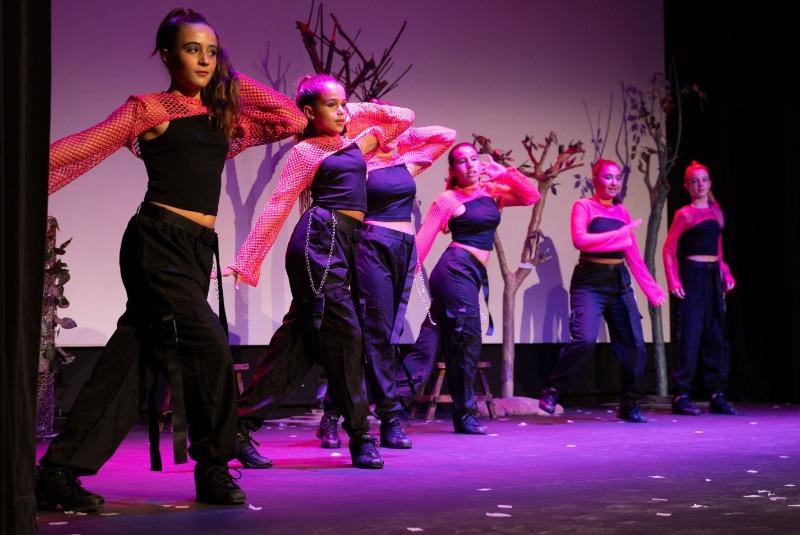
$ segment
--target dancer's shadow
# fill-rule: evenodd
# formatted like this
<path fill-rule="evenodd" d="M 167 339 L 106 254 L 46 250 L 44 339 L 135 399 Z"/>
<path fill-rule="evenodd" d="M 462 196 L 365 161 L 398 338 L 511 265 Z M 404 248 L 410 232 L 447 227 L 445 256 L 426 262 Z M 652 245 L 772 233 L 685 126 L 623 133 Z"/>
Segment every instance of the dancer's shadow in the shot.
<path fill-rule="evenodd" d="M 523 296 L 522 319 L 520 333 L 520 343 L 565 343 L 569 341 L 569 294 L 564 285 L 559 258 L 551 237 L 544 237 L 540 244 L 540 250 L 549 250 L 550 258 L 534 267 L 540 281 L 524 291 Z"/>

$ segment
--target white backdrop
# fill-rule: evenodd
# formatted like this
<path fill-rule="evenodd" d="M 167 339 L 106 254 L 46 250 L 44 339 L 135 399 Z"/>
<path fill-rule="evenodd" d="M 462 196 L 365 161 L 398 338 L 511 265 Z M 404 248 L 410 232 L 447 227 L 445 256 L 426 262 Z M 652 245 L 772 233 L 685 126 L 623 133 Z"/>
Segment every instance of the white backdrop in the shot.
<path fill-rule="evenodd" d="M 567 341 L 568 283 L 578 255 L 569 238 L 569 212 L 580 192 L 573 174 L 588 176 L 593 154 L 587 108 L 594 123 L 600 111 L 604 130 L 612 92 L 615 100 L 606 158 L 616 159 L 613 143 L 620 120 L 620 80 L 644 88 L 652 73 L 663 70 L 663 2 L 573 0 L 565 2 L 512 0 L 441 2 L 417 0 L 378 3 L 366 0 L 328 1 L 324 4 L 352 35 L 361 30 L 358 42 L 363 51 L 380 56 L 405 20 L 409 23 L 393 54 L 395 76 L 411 63 L 413 68 L 386 99 L 416 111 L 416 125 L 440 124 L 457 129 L 460 141 L 472 141 L 472 132 L 490 137 L 495 147 L 513 150 L 518 165 L 524 160 L 521 140 L 529 133 L 540 141 L 553 129 L 562 143 L 582 139 L 587 150 L 585 165 L 561 179 L 556 195 L 549 194 L 541 228 L 550 241 L 553 258 L 537 268 L 517 294 L 517 336 L 519 343 Z M 55 140 L 101 122 L 131 94 L 166 90 L 169 79 L 157 58 L 150 58 L 158 25 L 173 4 L 159 1 L 109 2 L 102 0 L 60 0 L 52 4 L 53 87 L 51 138 Z M 123 149 L 50 198 L 49 211 L 60 223 L 59 243 L 73 236 L 64 259 L 73 275 L 65 290 L 72 304 L 67 313 L 80 327 L 60 334 L 60 345 L 103 345 L 112 333 L 126 300 L 118 269 L 118 245 L 127 222 L 144 196 L 147 181 L 143 164 Z M 311 1 L 246 0 L 228 3 L 197 0 L 190 6 L 205 14 L 218 29 L 237 69 L 263 82 L 261 63 L 269 50 L 269 71 L 288 64 L 289 94 L 296 79 L 312 70 L 294 21 L 307 21 Z M 292 299 L 283 265 L 286 243 L 299 214 L 295 208 L 264 264 L 259 288 L 244 287 L 235 296 L 230 279 L 224 281 L 232 344 L 266 345 Z M 263 164 L 271 148 L 251 148 L 226 166 L 217 227 L 220 235 L 223 265 L 231 261 L 277 179 L 280 167 L 272 175 Z M 508 208 L 498 231 L 512 265 L 518 262 L 531 208 Z M 633 217 L 646 220 L 637 233 L 642 250 L 650 202 L 640 174 L 632 173 L 625 204 Z M 447 167 L 444 158 L 418 178 L 418 198 L 423 216 L 434 197 L 442 190 Z M 489 265 L 492 310 L 497 324 L 501 321 L 503 284 L 494 255 Z M 415 290 L 411 296 L 403 342 L 413 342 L 425 313 Z M 239 205 L 257 181 L 269 182 L 250 210 Z M 440 235 L 424 266 L 430 271 L 450 238 Z M 647 341 L 651 338 L 645 296 L 637 291 Z M 501 343 L 501 328 L 483 343 Z M 659 255 L 657 279 L 665 283 Z M 661 242 L 667 229 L 662 221 Z"/>

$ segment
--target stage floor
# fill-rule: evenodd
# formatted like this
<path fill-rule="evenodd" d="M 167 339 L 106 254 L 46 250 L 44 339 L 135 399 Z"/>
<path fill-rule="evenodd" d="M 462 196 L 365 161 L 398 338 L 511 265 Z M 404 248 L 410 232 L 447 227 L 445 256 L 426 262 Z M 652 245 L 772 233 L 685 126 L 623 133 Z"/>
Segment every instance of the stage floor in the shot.
<path fill-rule="evenodd" d="M 533 416 L 483 420 L 489 429 L 489 436 L 455 435 L 445 411 L 441 422 L 414 422 L 408 433 L 414 444 L 411 450 L 381 449 L 386 464 L 383 470 L 353 469 L 347 449 L 321 450 L 311 422 L 289 423 L 268 422 L 254 437 L 261 443 L 259 450 L 275 461 L 274 469 L 245 471 L 240 483 L 247 494 L 247 506 L 230 507 L 195 504 L 191 465 L 171 465 L 170 435 L 161 435 L 165 472 L 149 473 L 147 428 L 136 427 L 98 476 L 82 478 L 85 487 L 106 497 L 106 506 L 98 512 L 81 515 L 39 511 L 39 532 L 46 535 L 145 534 L 399 534 L 403 533 L 636 534 L 800 534 L 800 405 L 739 405 L 739 416 L 704 415 L 678 417 L 663 411 L 646 411 L 649 424 L 619 423 L 609 407 L 568 408 L 562 417 Z"/>

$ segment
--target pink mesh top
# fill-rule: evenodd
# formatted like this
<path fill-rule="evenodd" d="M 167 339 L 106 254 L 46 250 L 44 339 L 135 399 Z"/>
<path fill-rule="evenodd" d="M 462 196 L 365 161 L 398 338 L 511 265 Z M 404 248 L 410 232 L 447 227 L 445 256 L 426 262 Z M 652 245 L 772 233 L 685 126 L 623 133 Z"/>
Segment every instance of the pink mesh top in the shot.
<path fill-rule="evenodd" d="M 257 286 L 263 260 L 276 238 L 291 209 L 302 191 L 310 187 L 317 169 L 325 158 L 354 143 L 361 145 L 368 135 L 375 136 L 380 146 L 395 139 L 410 126 L 414 119 L 414 113 L 408 109 L 369 103 L 355 103 L 347 105 L 350 121 L 347 126 L 347 133 L 343 136 L 323 136 L 305 139 L 293 147 L 282 170 L 279 180 L 235 260 L 229 267 L 241 276 L 243 281 L 252 286 Z M 372 152 L 364 156 L 370 159 Z"/>
<path fill-rule="evenodd" d="M 689 229 L 707 220 L 716 220 L 721 229 L 725 227 L 724 217 L 718 204 L 714 201 L 709 201 L 709 208 L 698 208 L 691 205 L 684 206 L 676 212 L 663 247 L 663 258 L 669 291 L 683 287 L 679 277 L 679 266 L 677 256 L 678 243 L 682 234 Z M 728 266 L 723 260 L 721 233 L 718 240 L 717 254 L 721 272 L 726 283 L 735 285 L 735 281 L 731 274 Z"/>
<path fill-rule="evenodd" d="M 437 196 L 429 209 L 416 237 L 416 243 L 420 265 L 424 262 L 439 232 L 448 232 L 448 223 L 453 213 L 460 205 L 481 197 L 493 197 L 501 209 L 507 206 L 531 206 L 539 200 L 540 194 L 534 183 L 516 169 L 508 166 L 504 175 L 492 181 L 481 182 L 474 188 L 466 192 L 459 189 L 448 189 Z"/>
<path fill-rule="evenodd" d="M 631 221 L 629 213 L 623 204 L 604 205 L 590 198 L 581 198 L 574 203 L 571 215 L 571 233 L 574 246 L 582 252 L 605 252 L 622 250 L 629 269 L 643 291 L 651 303 L 656 303 L 662 298 L 666 297 L 666 293 L 652 277 L 644 263 L 634 235 L 627 226 Z M 618 219 L 627 225 L 615 230 L 597 233 L 590 233 L 587 228 L 594 218 Z"/>
<path fill-rule="evenodd" d="M 50 155 L 49 194 L 54 193 L 125 145 L 137 156 L 141 158 L 137 135 L 159 124 L 175 119 L 209 113 L 200 100 L 168 93 L 154 93 L 132 96 L 103 122 L 88 129 L 61 139 L 51 144 Z M 241 87 L 242 109 L 234 138 L 229 141 L 228 159 L 249 147 L 274 142 L 302 131 L 308 121 L 288 97 L 241 74 L 235 73 Z"/>
<path fill-rule="evenodd" d="M 414 165 L 418 166 L 410 171 L 414 177 L 426 169 L 448 149 L 455 142 L 457 135 L 456 131 L 445 127 L 435 125 L 418 128 L 409 128 L 397 138 L 397 151 L 390 159 L 386 160 L 373 156 L 367 159 L 367 173 L 379 169 L 401 165 Z"/>

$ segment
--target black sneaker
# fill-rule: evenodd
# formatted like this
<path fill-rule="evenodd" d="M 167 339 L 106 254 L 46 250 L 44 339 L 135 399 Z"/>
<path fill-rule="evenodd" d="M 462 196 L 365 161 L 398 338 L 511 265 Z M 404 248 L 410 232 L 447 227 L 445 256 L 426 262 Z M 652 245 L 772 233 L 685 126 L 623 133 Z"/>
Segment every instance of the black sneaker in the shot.
<path fill-rule="evenodd" d="M 194 469 L 194 474 L 196 489 L 196 501 L 204 503 L 223 505 L 233 505 L 244 504 L 246 497 L 244 492 L 235 482 L 233 477 L 230 473 L 227 465 L 219 465 L 209 466 L 197 463 Z"/>
<path fill-rule="evenodd" d="M 735 408 L 727 403 L 722 392 L 719 392 L 713 395 L 709 403 L 709 413 L 720 414 L 735 415 L 739 413 Z"/>
<path fill-rule="evenodd" d="M 539 408 L 543 411 L 551 415 L 555 412 L 560 394 L 555 388 L 549 387 L 542 391 L 539 402 Z"/>
<path fill-rule="evenodd" d="M 624 400 L 620 402 L 619 408 L 617 413 L 617 417 L 623 420 L 634 423 L 647 423 L 647 418 L 643 415 L 642 415 L 637 401 L 629 400 Z"/>
<path fill-rule="evenodd" d="M 86 512 L 101 509 L 104 505 L 104 498 L 97 494 L 92 493 L 82 488 L 81 483 L 69 468 L 62 467 L 46 468 L 39 466 L 36 471 L 36 490 L 37 510 L 56 510 L 57 506 L 61 505 L 64 511 Z"/>
<path fill-rule="evenodd" d="M 316 436 L 321 439 L 321 448 L 337 448 L 341 447 L 341 440 L 338 434 L 338 415 L 333 415 L 325 413 L 322 417 L 318 425 L 316 432 Z"/>
<path fill-rule="evenodd" d="M 469 411 L 464 413 L 454 412 L 453 415 L 453 419 L 454 429 L 456 433 L 469 434 L 486 434 L 487 430 L 485 426 L 483 426 L 473 412 Z"/>
<path fill-rule="evenodd" d="M 400 418 L 396 416 L 392 418 L 382 419 L 380 430 L 380 446 L 395 449 L 408 449 L 412 447 L 412 443 L 408 437 L 406 431 L 402 428 Z"/>
<path fill-rule="evenodd" d="M 672 404 L 672 413 L 679 415 L 700 415 L 701 411 L 694 402 L 686 393 L 673 399 Z"/>
<path fill-rule="evenodd" d="M 384 464 L 378 447 L 376 438 L 368 434 L 359 435 L 351 437 L 349 444 L 350 453 L 353 465 L 358 468 L 373 469 L 382 469 Z"/>
<path fill-rule="evenodd" d="M 254 445 L 261 445 L 250 436 L 250 429 L 242 424 L 236 438 L 236 450 L 235 459 L 239 461 L 245 469 L 267 469 L 273 467 L 273 460 L 259 454 Z"/>

